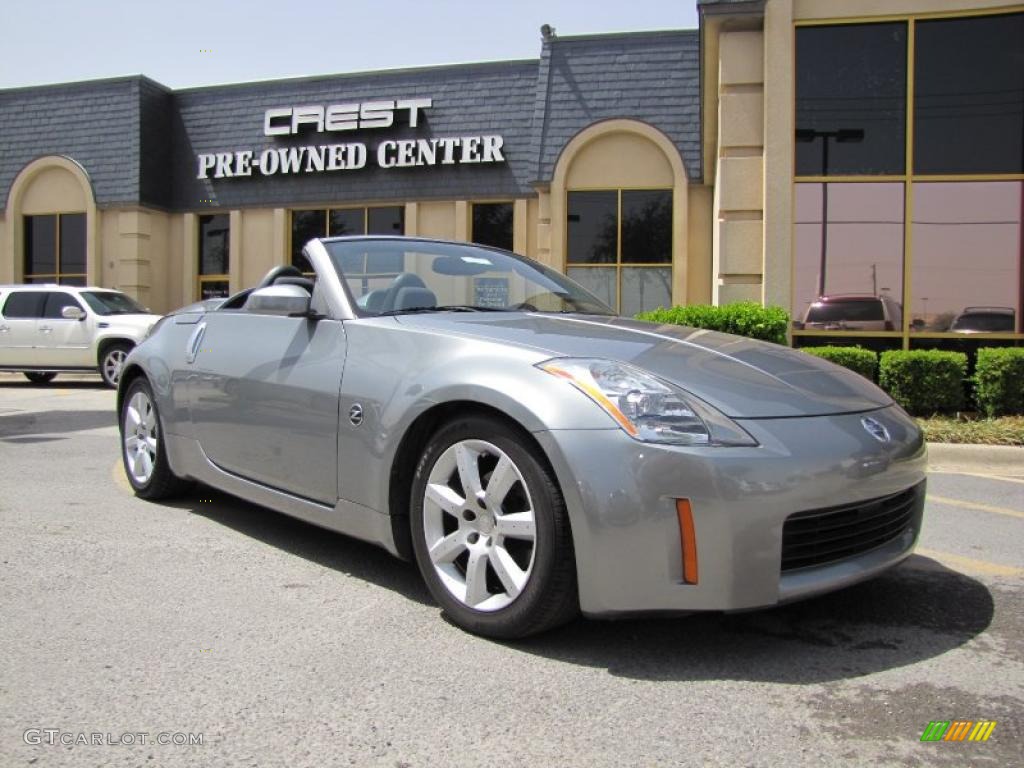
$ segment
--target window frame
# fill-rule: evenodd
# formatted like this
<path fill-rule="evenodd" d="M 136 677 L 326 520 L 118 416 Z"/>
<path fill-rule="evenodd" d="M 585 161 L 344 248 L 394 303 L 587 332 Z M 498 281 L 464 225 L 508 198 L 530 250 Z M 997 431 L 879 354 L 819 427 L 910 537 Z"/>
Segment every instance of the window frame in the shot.
<path fill-rule="evenodd" d="M 231 265 L 230 251 L 231 233 L 231 216 L 229 212 L 209 212 L 198 215 L 196 223 L 196 235 L 197 239 L 196 256 L 196 300 L 204 300 L 203 289 L 206 283 L 225 283 L 227 287 L 225 298 L 231 295 L 230 275 Z M 220 274 L 214 273 L 207 274 L 203 272 L 203 218 L 215 218 L 217 216 L 223 216 L 227 218 L 228 225 L 227 230 L 227 260 L 228 272 Z"/>
<path fill-rule="evenodd" d="M 22 238 L 21 258 L 22 264 L 22 282 L 26 284 L 41 284 L 52 283 L 60 285 L 68 285 L 72 287 L 82 287 L 88 284 L 88 272 L 63 272 L 61 267 L 62 220 L 63 216 L 82 215 L 85 226 L 85 252 L 83 256 L 83 262 L 88 270 L 88 251 L 89 223 L 87 211 L 73 211 L 56 211 L 45 213 L 21 214 Z M 27 241 L 25 234 L 27 227 L 27 218 L 50 216 L 55 217 L 54 256 L 55 269 L 53 272 L 31 273 L 26 270 L 28 260 L 26 251 Z M 82 278 L 82 284 L 62 282 L 69 278 Z"/>
<path fill-rule="evenodd" d="M 568 276 L 569 268 L 596 268 L 615 269 L 615 297 L 611 306 L 617 314 L 621 314 L 622 296 L 622 268 L 657 268 L 670 270 L 669 291 L 671 305 L 672 297 L 672 289 L 675 283 L 676 271 L 676 247 L 673 222 L 670 222 L 669 242 L 670 240 L 669 262 L 622 262 L 622 215 L 623 207 L 622 202 L 623 192 L 668 192 L 671 196 L 671 211 L 674 217 L 676 202 L 676 190 L 672 187 L 643 185 L 645 186 L 579 187 L 566 188 L 564 193 L 563 208 L 565 217 L 562 250 L 562 274 Z M 616 192 L 616 259 L 614 263 L 569 262 L 569 196 L 576 192 Z"/>
<path fill-rule="evenodd" d="M 1024 186 L 1024 173 L 973 173 L 931 174 L 914 172 L 915 104 L 916 22 L 943 19 L 962 19 L 985 16 L 1000 16 L 1024 13 L 1024 4 L 997 8 L 807 19 L 794 20 L 792 31 L 792 45 L 795 53 L 797 29 L 810 27 L 895 22 L 907 23 L 906 108 L 904 166 L 902 173 L 870 175 L 825 175 L 801 176 L 796 173 L 796 135 L 790 137 L 792 153 L 791 176 L 791 193 L 795 201 L 797 183 L 863 183 L 902 182 L 904 186 L 903 286 L 900 296 L 903 320 L 900 330 L 867 332 L 853 330 L 845 331 L 799 330 L 789 327 L 792 338 L 818 337 L 849 338 L 857 337 L 901 339 L 902 350 L 910 349 L 912 340 L 929 339 L 965 339 L 963 332 L 911 332 L 914 255 L 913 242 L 914 184 L 924 182 L 961 182 L 984 181 L 1019 182 Z M 797 254 L 795 209 L 790 222 L 790 303 L 794 312 Z M 971 334 L 971 338 L 999 340 L 1024 340 L 1024 332 L 982 332 Z M 1020 305 L 1017 318 L 1024 314 L 1024 264 L 1021 265 Z M 795 119 L 797 103 L 794 87 L 791 103 L 791 113 Z M 797 62 L 794 54 L 792 78 L 795 84 Z M 1024 227 L 1024 215 L 1020 226 Z"/>

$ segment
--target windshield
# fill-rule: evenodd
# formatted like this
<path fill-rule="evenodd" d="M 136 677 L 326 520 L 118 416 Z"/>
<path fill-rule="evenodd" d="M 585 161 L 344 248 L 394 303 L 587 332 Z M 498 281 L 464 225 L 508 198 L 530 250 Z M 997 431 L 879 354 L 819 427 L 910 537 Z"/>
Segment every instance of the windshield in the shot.
<path fill-rule="evenodd" d="M 950 331 L 1014 332 L 1014 317 L 1012 313 L 1008 312 L 999 313 L 995 312 L 965 312 L 956 319 L 952 325 Z"/>
<path fill-rule="evenodd" d="M 446 311 L 526 311 L 614 315 L 613 311 L 587 291 L 562 275 L 535 262 L 506 252 L 478 246 L 417 240 L 371 240 L 323 241 L 335 268 L 363 315 L 377 315 Z"/>
<path fill-rule="evenodd" d="M 96 314 L 104 316 L 122 314 L 148 314 L 148 310 L 123 293 L 112 291 L 89 291 L 81 294 L 90 307 Z"/>
<path fill-rule="evenodd" d="M 833 300 L 826 302 L 814 302 L 807 313 L 806 322 L 872 321 L 878 321 L 885 320 L 881 301 L 876 299 L 861 300 L 856 298 L 849 300 Z"/>

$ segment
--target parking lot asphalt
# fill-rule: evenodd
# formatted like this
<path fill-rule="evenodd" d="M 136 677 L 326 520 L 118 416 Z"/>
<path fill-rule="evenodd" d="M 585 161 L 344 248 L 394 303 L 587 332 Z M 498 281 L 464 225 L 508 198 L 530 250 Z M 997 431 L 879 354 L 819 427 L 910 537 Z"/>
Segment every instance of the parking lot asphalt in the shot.
<path fill-rule="evenodd" d="M 60 377 L 50 387 L 32 387 L 19 376 L 0 376 L 0 766 L 440 766 L 806 765 L 1019 766 L 1024 712 L 1024 481 L 1000 470 L 960 472 L 948 463 L 930 477 L 924 528 L 917 555 L 879 579 L 819 599 L 759 612 L 606 622 L 582 620 L 519 644 L 504 644 L 470 636 L 444 621 L 413 567 L 373 547 L 199 487 L 175 503 L 148 503 L 132 496 L 120 468 L 113 392 L 88 377 Z M 922 743 L 919 738 L 930 721 L 996 720 L 989 741 Z M 157 744 L 161 734 L 201 734 L 202 744 Z"/>

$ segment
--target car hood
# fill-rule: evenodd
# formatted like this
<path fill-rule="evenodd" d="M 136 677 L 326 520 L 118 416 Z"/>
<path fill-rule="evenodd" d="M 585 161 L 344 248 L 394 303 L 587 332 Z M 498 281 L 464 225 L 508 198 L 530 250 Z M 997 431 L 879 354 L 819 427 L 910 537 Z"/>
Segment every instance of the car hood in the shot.
<path fill-rule="evenodd" d="M 722 333 L 672 325 L 659 325 L 622 318 L 587 315 L 552 315 L 525 313 L 433 313 L 398 316 L 401 325 L 478 338 L 535 349 L 553 357 L 564 356 L 618 360 L 637 366 L 692 393 L 732 418 L 770 418 L 814 416 L 872 410 L 892 404 L 891 397 L 858 374 L 807 354 L 786 347 Z"/>

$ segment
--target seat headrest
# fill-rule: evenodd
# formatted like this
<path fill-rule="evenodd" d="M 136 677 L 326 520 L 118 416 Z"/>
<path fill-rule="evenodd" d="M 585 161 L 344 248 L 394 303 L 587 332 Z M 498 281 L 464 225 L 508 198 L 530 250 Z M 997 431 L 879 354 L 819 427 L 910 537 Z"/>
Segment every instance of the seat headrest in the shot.
<path fill-rule="evenodd" d="M 396 310 L 402 310 L 423 307 L 435 307 L 437 303 L 436 295 L 428 289 L 420 287 L 406 287 L 400 289 L 397 294 L 393 309 Z"/>

